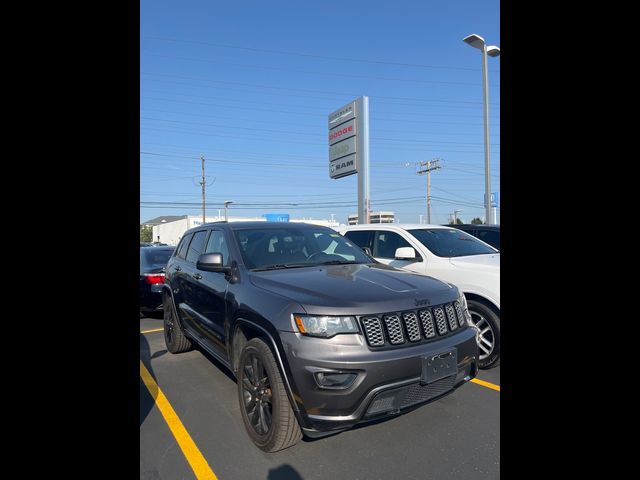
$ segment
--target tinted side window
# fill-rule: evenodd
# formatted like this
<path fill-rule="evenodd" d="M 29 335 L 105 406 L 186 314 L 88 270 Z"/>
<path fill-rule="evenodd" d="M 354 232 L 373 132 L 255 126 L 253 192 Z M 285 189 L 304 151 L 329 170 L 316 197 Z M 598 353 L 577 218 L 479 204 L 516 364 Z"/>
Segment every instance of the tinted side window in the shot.
<path fill-rule="evenodd" d="M 481 240 L 499 250 L 500 248 L 500 236 L 499 232 L 495 231 L 490 231 L 486 230 L 484 231 L 480 230 L 476 236 Z"/>
<path fill-rule="evenodd" d="M 218 230 L 213 230 L 210 236 L 204 253 L 222 253 L 223 259 L 223 266 L 230 266 L 230 259 L 229 250 L 222 231 Z"/>
<path fill-rule="evenodd" d="M 344 236 L 361 248 L 370 247 L 370 239 L 373 231 L 361 230 L 351 231 L 345 233 Z"/>
<path fill-rule="evenodd" d="M 199 256 L 203 253 L 206 239 L 207 231 L 200 231 L 195 233 L 192 241 L 187 252 L 186 259 L 187 261 L 195 264 Z"/>
<path fill-rule="evenodd" d="M 187 249 L 193 234 L 189 234 L 184 237 L 183 237 L 177 250 L 177 252 L 176 256 L 181 259 L 185 259 Z"/>
<path fill-rule="evenodd" d="M 375 257 L 392 259 L 395 258 L 395 253 L 397 248 L 406 247 L 412 247 L 405 239 L 395 232 L 385 231 L 377 231 L 374 237 L 373 256 Z"/>

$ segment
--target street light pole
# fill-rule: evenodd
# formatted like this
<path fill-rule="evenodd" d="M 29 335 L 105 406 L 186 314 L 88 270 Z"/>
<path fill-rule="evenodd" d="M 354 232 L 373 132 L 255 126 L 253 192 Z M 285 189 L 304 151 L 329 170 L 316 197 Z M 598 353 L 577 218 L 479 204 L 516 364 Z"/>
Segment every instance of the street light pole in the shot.
<path fill-rule="evenodd" d="M 226 201 L 224 202 L 225 212 L 225 222 L 228 222 L 228 205 L 234 202 L 232 201 Z"/>
<path fill-rule="evenodd" d="M 484 120 L 484 135 L 485 157 L 485 216 L 487 224 L 495 224 L 492 218 L 491 203 L 490 157 L 489 124 L 489 106 L 488 83 L 487 55 L 494 57 L 500 56 L 500 51 L 499 47 L 493 46 L 487 46 L 484 38 L 474 34 L 464 38 L 463 41 L 473 47 L 482 50 L 483 95 L 484 112 L 483 116 Z"/>
<path fill-rule="evenodd" d="M 487 48 L 486 43 L 483 46 L 482 62 L 483 66 L 483 78 L 484 128 L 485 163 L 485 210 L 486 218 L 488 219 L 487 224 L 494 224 L 491 213 L 491 189 L 490 166 L 490 156 L 489 125 L 489 111 L 488 88 L 487 53 Z"/>

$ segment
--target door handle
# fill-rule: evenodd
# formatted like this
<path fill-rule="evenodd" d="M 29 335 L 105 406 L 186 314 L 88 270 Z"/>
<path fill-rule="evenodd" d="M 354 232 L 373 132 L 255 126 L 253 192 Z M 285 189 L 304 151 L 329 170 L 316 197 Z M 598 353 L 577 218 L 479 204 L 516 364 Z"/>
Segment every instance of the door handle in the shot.
<path fill-rule="evenodd" d="M 178 272 L 182 270 L 180 266 L 176 266 L 175 269 L 176 272 Z"/>
<path fill-rule="evenodd" d="M 197 280 L 200 280 L 202 277 L 202 275 L 198 273 L 197 273 L 193 275 L 193 278 Z"/>

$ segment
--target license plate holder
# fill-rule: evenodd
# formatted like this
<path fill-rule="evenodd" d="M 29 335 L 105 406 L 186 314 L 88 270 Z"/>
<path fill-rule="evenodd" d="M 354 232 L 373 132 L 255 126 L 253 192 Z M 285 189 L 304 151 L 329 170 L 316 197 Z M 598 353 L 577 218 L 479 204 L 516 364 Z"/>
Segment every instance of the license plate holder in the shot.
<path fill-rule="evenodd" d="M 457 350 L 456 348 L 422 357 L 421 385 L 429 384 L 446 377 L 457 374 Z"/>

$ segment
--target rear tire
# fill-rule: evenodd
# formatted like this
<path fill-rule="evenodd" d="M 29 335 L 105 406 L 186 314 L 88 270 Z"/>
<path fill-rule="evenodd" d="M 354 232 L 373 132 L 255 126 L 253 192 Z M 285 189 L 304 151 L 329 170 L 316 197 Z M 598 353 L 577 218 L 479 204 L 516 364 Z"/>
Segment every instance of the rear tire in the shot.
<path fill-rule="evenodd" d="M 164 336 L 167 349 L 170 353 L 181 353 L 192 349 L 191 341 L 186 337 L 175 315 L 173 302 L 171 297 L 167 292 L 163 293 L 164 317 Z"/>
<path fill-rule="evenodd" d="M 286 392 L 284 384 L 274 357 L 270 349 L 264 341 L 259 338 L 255 338 L 246 343 L 240 354 L 237 376 L 238 393 L 241 413 L 245 427 L 250 437 L 257 447 L 266 452 L 275 452 L 293 446 L 302 438 L 302 433 Z"/>
<path fill-rule="evenodd" d="M 500 364 L 500 319 L 493 309 L 482 303 L 474 300 L 467 300 L 468 308 L 472 319 L 472 323 L 477 326 L 480 332 L 480 339 L 478 342 L 478 351 L 479 355 L 478 366 L 482 369 L 488 369 L 496 367 Z"/>

